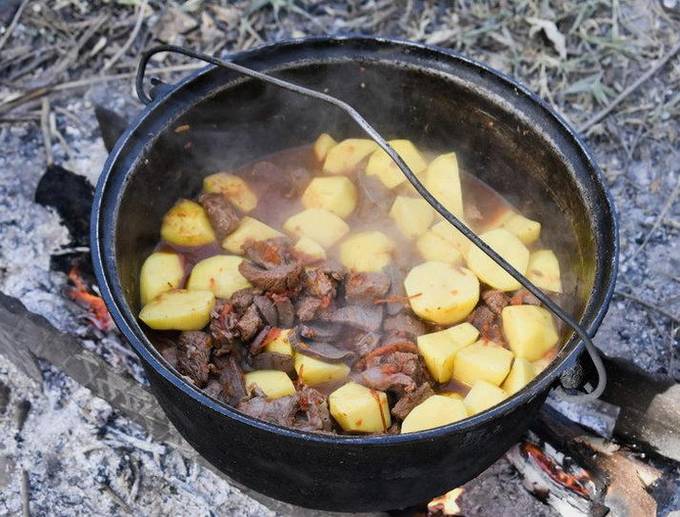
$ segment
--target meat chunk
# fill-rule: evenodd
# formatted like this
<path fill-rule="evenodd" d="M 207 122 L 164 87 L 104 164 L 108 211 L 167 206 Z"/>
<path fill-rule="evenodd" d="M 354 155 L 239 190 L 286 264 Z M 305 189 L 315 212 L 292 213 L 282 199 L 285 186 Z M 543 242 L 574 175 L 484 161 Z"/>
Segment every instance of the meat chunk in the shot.
<path fill-rule="evenodd" d="M 223 399 L 231 405 L 238 405 L 247 395 L 243 371 L 234 357 L 230 356 L 225 362 L 224 366 L 220 372 L 219 378 L 222 388 L 221 394 Z"/>
<path fill-rule="evenodd" d="M 260 352 L 260 353 L 252 357 L 252 365 L 255 370 L 280 370 L 290 375 L 294 373 L 294 360 L 292 356 L 286 354 L 282 354 L 274 352 Z"/>
<path fill-rule="evenodd" d="M 278 325 L 284 328 L 289 328 L 294 325 L 295 317 L 295 309 L 289 297 L 280 295 L 273 295 L 272 297 L 277 314 Z"/>
<path fill-rule="evenodd" d="M 267 268 L 281 265 L 290 261 L 290 243 L 286 237 L 278 237 L 259 241 L 251 241 L 246 243 L 243 247 L 244 252 L 247 258 L 259 266 Z"/>
<path fill-rule="evenodd" d="M 310 268 L 305 269 L 303 286 L 309 295 L 320 298 L 327 297 L 334 298 L 336 294 L 336 288 L 337 282 L 328 274 L 323 271 L 319 268 Z"/>
<path fill-rule="evenodd" d="M 382 306 L 367 306 L 349 305 L 335 310 L 323 316 L 326 321 L 342 324 L 368 332 L 374 332 L 379 330 L 382 326 L 383 312 Z"/>
<path fill-rule="evenodd" d="M 392 265 L 385 268 L 385 273 L 390 277 L 390 287 L 387 296 L 388 299 L 399 300 L 386 304 L 386 312 L 390 315 L 395 315 L 402 311 L 408 304 L 408 299 L 403 284 L 403 279 L 405 275 L 396 267 Z"/>
<path fill-rule="evenodd" d="M 234 231 L 239 226 L 239 217 L 235 209 L 224 195 L 220 193 L 204 193 L 199 198 L 199 202 L 203 207 L 218 238 L 221 240 Z"/>
<path fill-rule="evenodd" d="M 499 345 L 505 344 L 505 340 L 502 331 L 501 326 L 500 315 L 494 313 L 487 305 L 480 305 L 469 315 L 467 320 L 478 329 L 482 338 L 493 342 Z"/>
<path fill-rule="evenodd" d="M 519 305 L 523 304 L 540 306 L 541 304 L 540 300 L 526 289 L 523 288 L 517 291 L 512 297 L 509 302 L 512 305 Z"/>
<path fill-rule="evenodd" d="M 272 293 L 285 293 L 297 290 L 303 269 L 301 264 L 294 262 L 266 268 L 251 262 L 243 261 L 239 266 L 240 273 L 255 286 Z"/>
<path fill-rule="evenodd" d="M 317 322 L 299 326 L 299 333 L 301 337 L 313 340 L 318 340 L 332 342 L 343 332 L 343 327 L 339 324 L 323 322 Z"/>
<path fill-rule="evenodd" d="M 318 391 L 312 388 L 307 387 L 298 393 L 298 407 L 299 413 L 294 423 L 295 427 L 303 430 L 312 431 L 330 431 L 332 428 L 332 423 L 328 406 L 327 399 Z"/>
<path fill-rule="evenodd" d="M 309 321 L 315 318 L 317 313 L 321 309 L 322 303 L 321 299 L 311 296 L 304 296 L 299 299 L 296 305 L 296 314 L 300 321 Z"/>
<path fill-rule="evenodd" d="M 273 302 L 267 297 L 262 295 L 261 295 L 254 297 L 253 302 L 257 308 L 264 321 L 267 325 L 274 326 L 278 326 L 278 314 Z"/>
<path fill-rule="evenodd" d="M 391 410 L 392 415 L 400 420 L 404 420 L 411 410 L 430 397 L 435 394 L 429 383 L 424 383 L 410 393 L 407 393 L 401 397 Z"/>
<path fill-rule="evenodd" d="M 267 398 L 262 392 L 256 396 L 238 404 L 237 409 L 250 416 L 264 421 L 288 427 L 292 427 L 298 408 L 298 399 L 297 394 L 279 398 L 272 400 Z"/>
<path fill-rule="evenodd" d="M 240 336 L 237 326 L 239 318 L 232 305 L 223 301 L 218 301 L 210 317 L 209 332 L 213 339 L 215 345 L 221 349 L 228 350 L 234 342 L 238 340 Z"/>
<path fill-rule="evenodd" d="M 381 391 L 394 390 L 396 389 L 403 392 L 408 392 L 416 389 L 416 384 L 412 378 L 400 372 L 396 371 L 388 367 L 377 366 L 366 369 L 361 374 L 361 383 L 370 388 Z"/>
<path fill-rule="evenodd" d="M 289 198 L 299 197 L 310 182 L 312 175 L 308 170 L 302 167 L 296 167 L 285 171 L 285 175 L 289 178 L 287 182 L 288 188 L 284 193 L 284 197 Z"/>
<path fill-rule="evenodd" d="M 352 272 L 347 278 L 345 285 L 345 296 L 349 304 L 372 304 L 377 300 L 385 297 L 390 288 L 391 281 L 389 276 L 382 272 Z"/>
<path fill-rule="evenodd" d="M 255 295 L 256 296 L 262 293 L 260 290 L 251 288 L 244 288 L 233 293 L 229 301 L 233 308 L 236 313 L 241 314 L 253 303 Z"/>
<path fill-rule="evenodd" d="M 178 341 L 177 354 L 177 367 L 179 372 L 189 377 L 195 385 L 202 388 L 206 386 L 210 372 L 209 367 L 210 353 L 212 346 L 212 339 L 210 335 L 201 331 L 186 331 L 181 334 Z"/>
<path fill-rule="evenodd" d="M 360 357 L 364 356 L 377 348 L 380 342 L 380 336 L 378 333 L 370 332 L 368 333 L 362 334 L 357 337 L 352 345 L 352 347 Z"/>
<path fill-rule="evenodd" d="M 405 337 L 413 340 L 426 332 L 426 328 L 422 321 L 415 317 L 407 313 L 402 312 L 394 316 L 386 317 L 383 327 L 386 334 L 396 335 L 401 337 Z"/>
<path fill-rule="evenodd" d="M 497 290 L 487 290 L 481 293 L 481 297 L 483 301 L 489 308 L 494 314 L 500 314 L 503 308 L 509 304 L 510 298 L 504 292 Z"/>
<path fill-rule="evenodd" d="M 252 303 L 246 310 L 243 315 L 238 321 L 236 327 L 243 341 L 250 342 L 263 327 L 264 323 L 256 306 Z"/>

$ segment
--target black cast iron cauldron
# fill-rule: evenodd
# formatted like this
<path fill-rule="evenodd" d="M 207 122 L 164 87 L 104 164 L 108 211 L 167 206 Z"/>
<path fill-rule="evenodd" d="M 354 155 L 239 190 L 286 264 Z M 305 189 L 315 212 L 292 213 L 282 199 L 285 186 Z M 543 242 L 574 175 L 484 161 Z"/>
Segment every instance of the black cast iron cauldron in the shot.
<path fill-rule="evenodd" d="M 219 68 L 207 67 L 159 93 L 119 140 L 106 163 L 97 187 L 92 216 L 92 253 L 99 286 L 113 318 L 143 362 L 155 396 L 175 426 L 200 454 L 230 477 L 266 495 L 306 507 L 342 511 L 363 511 L 400 508 L 422 502 L 476 476 L 507 450 L 527 428 L 547 394 L 576 363 L 583 346 L 572 336 L 550 367 L 522 391 L 491 410 L 458 423 L 414 434 L 370 437 L 330 436 L 301 432 L 257 421 L 201 393 L 177 374 L 154 349 L 138 323 L 138 271 L 157 241 L 161 218 L 177 198 L 199 192 L 202 178 L 217 170 L 225 170 L 282 149 L 312 141 L 321 131 L 341 136 L 360 135 L 352 121 L 333 108 Z M 549 246 L 558 249 L 563 269 L 573 272 L 563 280 L 574 289 L 576 301 L 571 309 L 592 336 L 605 314 L 613 290 L 617 266 L 618 237 L 615 210 L 597 167 L 576 134 L 539 99 L 511 79 L 459 55 L 427 46 L 376 38 L 352 37 L 283 42 L 239 54 L 232 60 L 251 68 L 272 73 L 348 101 L 386 137 L 410 137 L 425 148 L 457 150 L 465 169 L 488 183 L 530 216 L 544 222 L 542 233 Z M 190 131 L 173 131 L 188 123 Z"/>

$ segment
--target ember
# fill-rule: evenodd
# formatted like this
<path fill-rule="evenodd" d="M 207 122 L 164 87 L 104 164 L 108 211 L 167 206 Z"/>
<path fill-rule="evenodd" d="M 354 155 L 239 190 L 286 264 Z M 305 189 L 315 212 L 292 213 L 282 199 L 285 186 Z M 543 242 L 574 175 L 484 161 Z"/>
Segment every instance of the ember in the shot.
<path fill-rule="evenodd" d="M 590 498 L 590 494 L 586 487 L 582 484 L 582 480 L 589 481 L 590 479 L 588 473 L 583 471 L 578 475 L 574 475 L 566 472 L 561 466 L 554 461 L 537 446 L 530 442 L 523 442 L 520 447 L 523 454 L 529 457 L 554 481 L 560 484 L 566 488 L 585 498 Z"/>
<path fill-rule="evenodd" d="M 91 293 L 81 275 L 77 266 L 73 266 L 69 272 L 68 277 L 74 287 L 67 287 L 66 294 L 79 305 L 89 311 L 87 318 L 91 324 L 101 331 L 108 332 L 114 329 L 114 324 L 102 298 L 99 296 Z"/>

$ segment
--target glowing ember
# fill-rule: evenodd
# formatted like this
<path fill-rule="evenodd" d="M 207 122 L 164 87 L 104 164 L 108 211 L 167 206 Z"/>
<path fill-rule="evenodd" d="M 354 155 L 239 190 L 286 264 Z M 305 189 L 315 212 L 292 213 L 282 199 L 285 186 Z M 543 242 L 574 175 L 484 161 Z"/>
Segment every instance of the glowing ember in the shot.
<path fill-rule="evenodd" d="M 589 481 L 589 476 L 585 472 L 579 476 L 575 476 L 567 472 L 542 451 L 539 447 L 532 443 L 528 442 L 523 442 L 520 449 L 529 457 L 533 459 L 540 469 L 544 471 L 552 480 L 579 495 L 586 498 L 590 498 L 590 493 L 582 482 Z"/>
<path fill-rule="evenodd" d="M 88 319 L 90 323 L 100 330 L 106 332 L 113 330 L 114 324 L 102 298 L 94 294 L 92 294 L 80 274 L 78 267 L 74 266 L 68 273 L 68 277 L 73 286 L 66 289 L 67 295 L 79 305 L 88 310 Z"/>

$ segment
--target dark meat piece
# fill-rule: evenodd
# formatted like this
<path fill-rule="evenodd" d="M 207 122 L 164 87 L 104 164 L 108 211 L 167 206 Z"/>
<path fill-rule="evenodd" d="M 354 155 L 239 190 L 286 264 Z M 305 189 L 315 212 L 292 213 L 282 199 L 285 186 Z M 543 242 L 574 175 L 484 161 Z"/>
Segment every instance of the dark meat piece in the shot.
<path fill-rule="evenodd" d="M 250 355 L 255 355 L 259 353 L 263 350 L 267 343 L 271 342 L 280 333 L 280 329 L 271 327 L 267 325 L 260 331 L 250 344 L 249 351 Z"/>
<path fill-rule="evenodd" d="M 407 313 L 401 313 L 394 316 L 387 317 L 384 322 L 383 326 L 385 333 L 414 339 L 426 332 L 426 327 L 419 319 Z"/>
<path fill-rule="evenodd" d="M 255 370 L 279 370 L 285 372 L 290 375 L 294 373 L 294 360 L 292 356 L 286 354 L 282 354 L 274 352 L 266 352 L 266 351 L 258 354 L 252 358 L 252 365 Z"/>
<path fill-rule="evenodd" d="M 384 271 L 390 277 L 390 287 L 387 295 L 387 299 L 400 300 L 404 301 L 396 301 L 393 303 L 386 303 L 386 312 L 390 315 L 395 315 L 402 311 L 404 307 L 409 305 L 405 290 L 403 284 L 403 280 L 404 276 L 396 266 L 387 266 Z"/>
<path fill-rule="evenodd" d="M 222 397 L 222 383 L 217 379 L 213 378 L 208 381 L 207 385 L 203 390 L 206 394 L 216 399 L 220 400 Z"/>
<path fill-rule="evenodd" d="M 385 216 L 389 211 L 395 196 L 393 192 L 384 185 L 380 179 L 373 175 L 359 174 L 357 177 L 360 195 L 360 200 L 357 213 L 359 218 L 363 220 L 372 220 L 369 218 L 380 218 Z"/>
<path fill-rule="evenodd" d="M 512 305 L 519 305 L 523 304 L 540 306 L 541 304 L 540 300 L 526 289 L 523 288 L 517 291 L 511 298 L 509 303 Z"/>
<path fill-rule="evenodd" d="M 224 195 L 220 193 L 204 193 L 199 198 L 199 202 L 204 208 L 212 226 L 219 240 L 223 240 L 228 235 L 234 231 L 239 226 L 239 217 L 235 209 Z"/>
<path fill-rule="evenodd" d="M 404 420 L 411 410 L 424 401 L 435 394 L 429 383 L 422 383 L 416 390 L 401 397 L 391 410 L 392 415 L 400 420 Z"/>
<path fill-rule="evenodd" d="M 469 322 L 478 329 L 482 338 L 493 342 L 499 345 L 503 345 L 505 342 L 501 328 L 500 316 L 494 313 L 490 308 L 485 305 L 480 305 L 468 316 L 467 321 Z"/>
<path fill-rule="evenodd" d="M 177 368 L 178 364 L 178 354 L 176 346 L 166 346 L 159 350 L 162 356 L 173 368 Z"/>
<path fill-rule="evenodd" d="M 272 297 L 277 313 L 278 325 L 284 328 L 289 328 L 294 325 L 295 317 L 295 310 L 291 300 L 287 296 L 273 295 Z"/>
<path fill-rule="evenodd" d="M 222 398 L 228 403 L 235 406 L 241 402 L 247 395 L 243 372 L 234 356 L 229 356 L 219 374 L 219 378 L 222 388 Z"/>
<path fill-rule="evenodd" d="M 380 336 L 378 333 L 374 333 L 370 332 L 359 336 L 356 340 L 352 345 L 357 354 L 361 357 L 376 349 L 380 342 Z"/>
<path fill-rule="evenodd" d="M 255 296 L 253 301 L 255 305 L 259 311 L 266 324 L 273 326 L 278 326 L 278 314 L 273 302 L 267 297 L 262 295 L 258 296 Z"/>
<path fill-rule="evenodd" d="M 309 321 L 315 318 L 317 313 L 322 306 L 322 302 L 320 299 L 310 296 L 304 296 L 298 300 L 296 304 L 296 314 L 300 321 Z"/>
<path fill-rule="evenodd" d="M 237 409 L 250 416 L 265 421 L 287 427 L 292 427 L 294 422 L 294 417 L 298 410 L 298 398 L 296 394 L 271 400 L 267 398 L 263 393 L 257 393 L 260 390 L 256 390 L 257 396 L 238 404 Z"/>
<path fill-rule="evenodd" d="M 311 173 L 306 169 L 301 167 L 297 167 L 286 171 L 288 189 L 284 194 L 284 197 L 288 198 L 299 197 L 304 191 L 311 179 Z"/>
<path fill-rule="evenodd" d="M 412 378 L 405 374 L 397 371 L 390 367 L 377 366 L 366 369 L 361 374 L 361 383 L 370 388 L 381 391 L 396 390 L 407 392 L 412 391 L 416 389 L 416 384 Z"/>
<path fill-rule="evenodd" d="M 379 330 L 382 324 L 383 314 L 383 310 L 382 306 L 363 306 L 349 305 L 335 310 L 322 316 L 325 320 L 346 325 L 355 328 L 368 332 L 374 332 Z"/>
<path fill-rule="evenodd" d="M 492 312 L 496 314 L 500 314 L 503 308 L 508 305 L 510 301 L 509 297 L 504 292 L 497 290 L 486 290 L 481 293 L 481 297 L 483 301 L 489 308 Z"/>
<path fill-rule="evenodd" d="M 285 293 L 296 290 L 299 285 L 300 279 L 303 269 L 301 264 L 294 262 L 266 268 L 257 265 L 251 262 L 243 261 L 239 266 L 240 273 L 255 286 L 267 291 L 274 293 Z"/>
<path fill-rule="evenodd" d="M 262 293 L 259 290 L 251 288 L 244 288 L 233 293 L 229 301 L 229 302 L 233 307 L 238 314 L 242 314 L 253 302 L 255 296 Z"/>
<path fill-rule="evenodd" d="M 178 371 L 184 375 L 188 376 L 196 386 L 203 387 L 207 384 L 209 373 L 209 365 L 210 353 L 212 346 L 212 339 L 210 335 L 201 331 L 188 331 L 181 334 L 178 341 L 177 359 Z"/>
<path fill-rule="evenodd" d="M 326 398 L 318 391 L 312 388 L 307 387 L 298 393 L 298 404 L 299 414 L 295 421 L 294 426 L 300 429 L 310 431 L 329 431 L 333 428 Z"/>
<path fill-rule="evenodd" d="M 429 376 L 422 360 L 421 356 L 416 353 L 404 352 L 395 352 L 384 356 L 381 362 L 383 366 L 387 365 L 392 367 L 396 370 L 407 375 L 413 379 L 416 385 L 420 385 L 424 382 L 429 380 Z"/>
<path fill-rule="evenodd" d="M 239 320 L 236 326 L 243 341 L 250 342 L 262 328 L 264 324 L 257 308 L 253 303 L 246 310 L 243 315 Z"/>
<path fill-rule="evenodd" d="M 307 268 L 303 276 L 304 280 L 303 285 L 308 294 L 320 298 L 327 297 L 334 298 L 336 294 L 336 288 L 337 282 L 331 276 L 324 272 L 319 268 Z"/>
<path fill-rule="evenodd" d="M 389 290 L 391 282 L 389 276 L 382 272 L 355 272 L 350 273 L 345 284 L 345 296 L 349 304 L 371 304 L 385 296 Z"/>
<path fill-rule="evenodd" d="M 265 268 L 277 266 L 290 261 L 290 243 L 286 237 L 278 237 L 259 241 L 250 241 L 243 246 L 246 257 L 256 264 Z"/>
<path fill-rule="evenodd" d="M 239 339 L 240 335 L 237 326 L 239 318 L 231 304 L 218 300 L 215 307 L 211 313 L 209 328 L 209 334 L 213 337 L 215 344 L 220 350 L 224 349 L 225 351 L 230 350 L 232 345 Z"/>
<path fill-rule="evenodd" d="M 409 342 L 402 342 L 379 347 L 363 357 L 357 366 L 366 368 L 361 374 L 363 378 L 363 383 L 374 389 L 385 390 L 392 390 L 398 393 L 411 392 L 422 383 L 430 380 L 429 376 L 422 360 L 418 354 L 416 345 Z"/>
<path fill-rule="evenodd" d="M 299 326 L 299 332 L 300 336 L 311 340 L 332 341 L 336 339 L 343 331 L 342 325 L 324 322 L 317 322 Z"/>
<path fill-rule="evenodd" d="M 291 345 L 295 351 L 330 363 L 345 362 L 351 362 L 356 355 L 355 353 L 349 350 L 341 349 L 327 343 L 311 341 L 304 341 L 300 339 L 297 331 L 291 333 L 289 338 Z"/>

